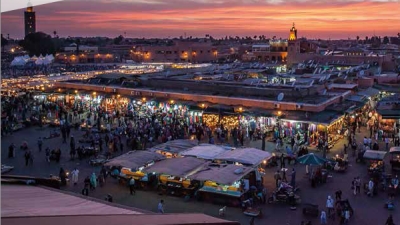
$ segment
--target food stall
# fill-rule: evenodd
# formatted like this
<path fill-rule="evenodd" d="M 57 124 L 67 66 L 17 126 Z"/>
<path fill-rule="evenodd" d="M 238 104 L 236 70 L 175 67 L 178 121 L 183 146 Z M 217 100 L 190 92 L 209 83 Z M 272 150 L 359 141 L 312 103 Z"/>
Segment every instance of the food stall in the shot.
<path fill-rule="evenodd" d="M 268 160 L 272 157 L 272 154 L 268 152 L 253 148 L 239 148 L 233 150 L 224 152 L 221 154 L 215 157 L 214 162 L 222 164 L 224 163 L 241 165 L 250 166 L 254 168 L 256 168 L 257 166 L 259 172 L 263 172 L 262 164 L 266 165 Z M 257 180 L 261 180 L 261 174 L 257 173 L 256 172 L 257 178 Z"/>
<path fill-rule="evenodd" d="M 240 148 L 233 150 L 224 152 L 214 158 L 213 162 L 220 164 L 225 164 L 225 163 L 229 164 L 242 165 L 251 167 L 255 169 L 255 173 L 251 173 L 251 176 L 255 176 L 254 183 L 250 183 L 250 186 L 257 186 L 258 183 L 263 183 L 263 179 L 262 176 L 265 172 L 265 168 L 268 162 L 272 157 L 272 154 L 268 152 L 253 148 Z M 249 179 L 252 180 L 254 179 Z"/>
<path fill-rule="evenodd" d="M 114 158 L 105 163 L 104 166 L 108 167 L 112 171 L 118 169 L 120 172 L 118 177 L 119 177 L 121 181 L 126 181 L 131 178 L 135 179 L 137 185 L 141 187 L 145 187 L 147 185 L 152 184 L 155 179 L 155 177 L 150 174 L 143 172 L 143 169 L 152 165 L 156 162 L 166 159 L 163 155 L 154 152 L 146 151 L 131 151 L 129 152 Z"/>
<path fill-rule="evenodd" d="M 380 151 L 370 150 L 366 150 L 364 154 L 364 159 L 368 159 L 370 161 L 368 169 L 368 171 L 370 174 L 374 174 L 376 172 L 380 172 L 384 171 L 384 163 L 383 159 L 385 158 L 387 152 L 385 151 Z"/>
<path fill-rule="evenodd" d="M 400 147 L 391 147 L 389 151 L 390 157 L 391 155 L 390 162 L 392 170 L 400 170 Z"/>
<path fill-rule="evenodd" d="M 213 160 L 219 155 L 227 151 L 230 151 L 231 149 L 230 147 L 219 145 L 204 144 L 200 144 L 200 145 L 194 147 L 180 154 L 183 156 L 195 157 L 200 159 L 209 160 Z"/>
<path fill-rule="evenodd" d="M 256 182 L 254 174 L 254 168 L 239 165 L 227 164 L 211 164 L 202 170 L 188 177 L 191 178 L 189 179 L 200 181 L 202 186 L 198 191 L 196 196 L 198 200 L 203 200 L 224 205 L 239 206 L 242 200 L 247 198 L 244 195 L 249 191 L 251 186 Z"/>
<path fill-rule="evenodd" d="M 188 177 L 205 167 L 207 163 L 203 160 L 191 157 L 185 157 L 183 158 L 171 158 L 158 162 L 153 165 L 149 167 L 144 169 L 145 172 L 150 173 L 156 173 L 158 178 L 159 183 L 158 190 L 164 193 L 173 195 L 177 195 L 192 196 L 199 187 L 199 182 L 193 180 Z"/>
<path fill-rule="evenodd" d="M 165 143 L 157 145 L 149 149 L 149 151 L 154 152 L 156 152 L 163 155 L 168 158 L 172 158 L 179 157 L 181 153 L 195 146 L 197 146 L 198 142 L 194 140 L 182 139 L 177 139 L 179 140 L 175 140 L 169 141 Z"/>

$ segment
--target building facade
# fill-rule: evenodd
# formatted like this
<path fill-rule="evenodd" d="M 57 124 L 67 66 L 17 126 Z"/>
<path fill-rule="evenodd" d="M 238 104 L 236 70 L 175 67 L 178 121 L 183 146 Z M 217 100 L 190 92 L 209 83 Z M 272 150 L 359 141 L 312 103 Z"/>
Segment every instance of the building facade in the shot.
<path fill-rule="evenodd" d="M 272 39 L 266 44 L 255 44 L 251 46 L 251 51 L 250 49 L 246 50 L 242 56 L 242 60 L 247 61 L 253 61 L 270 62 L 274 63 L 275 62 L 283 63 L 287 61 L 288 42 L 287 40 L 277 39 Z"/>
<path fill-rule="evenodd" d="M 132 56 L 132 60 L 139 62 L 175 62 L 173 63 L 185 62 L 200 63 L 217 61 L 219 54 L 218 49 L 209 42 L 202 42 L 180 41 L 174 41 L 174 45 L 160 45 L 138 46 L 134 48 L 131 54 Z"/>

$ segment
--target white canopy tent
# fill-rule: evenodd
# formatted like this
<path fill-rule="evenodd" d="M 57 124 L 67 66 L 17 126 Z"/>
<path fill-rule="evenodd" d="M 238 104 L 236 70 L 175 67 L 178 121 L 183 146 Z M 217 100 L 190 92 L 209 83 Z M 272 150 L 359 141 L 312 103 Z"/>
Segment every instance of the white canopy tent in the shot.
<path fill-rule="evenodd" d="M 226 151 L 230 151 L 231 149 L 232 148 L 228 147 L 217 145 L 206 144 L 202 144 L 198 146 L 196 146 L 180 154 L 183 156 L 189 156 L 196 157 L 202 159 L 208 160 L 212 160 L 219 155 L 225 152 Z"/>

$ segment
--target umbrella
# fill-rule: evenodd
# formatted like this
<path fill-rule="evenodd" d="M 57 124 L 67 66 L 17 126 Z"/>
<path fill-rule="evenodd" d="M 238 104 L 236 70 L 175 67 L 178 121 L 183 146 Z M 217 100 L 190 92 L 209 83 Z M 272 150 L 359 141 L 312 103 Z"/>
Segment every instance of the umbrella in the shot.
<path fill-rule="evenodd" d="M 297 159 L 300 164 L 309 165 L 321 165 L 325 163 L 326 161 L 326 160 L 322 158 L 317 156 L 313 153 L 308 153 L 310 154 L 304 155 L 302 156 Z"/>

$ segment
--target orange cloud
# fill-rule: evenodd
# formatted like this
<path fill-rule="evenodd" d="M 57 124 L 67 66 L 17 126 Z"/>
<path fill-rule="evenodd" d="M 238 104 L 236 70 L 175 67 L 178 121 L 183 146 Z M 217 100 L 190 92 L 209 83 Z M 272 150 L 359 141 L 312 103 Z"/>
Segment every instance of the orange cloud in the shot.
<path fill-rule="evenodd" d="M 400 25 L 400 3 L 391 1 L 385 2 L 375 2 L 371 1 L 363 2 L 352 1 L 346 4 L 339 0 L 323 1 L 318 4 L 298 1 L 280 1 L 286 4 L 264 4 L 258 3 L 248 4 L 244 1 L 233 1 L 233 5 L 226 1 L 219 1 L 217 5 L 203 0 L 192 1 L 172 0 L 168 4 L 153 0 L 150 5 L 136 0 L 136 2 L 114 2 L 114 3 L 87 1 L 57 3 L 36 8 L 39 29 L 51 33 L 54 29 L 64 36 L 73 36 L 77 35 L 86 36 L 100 35 L 105 36 L 116 36 L 124 32 L 133 37 L 154 37 L 179 36 L 185 32 L 189 35 L 196 36 L 203 36 L 207 33 L 214 36 L 237 35 L 255 35 L 264 34 L 268 36 L 280 36 L 286 39 L 291 23 L 295 22 L 301 36 L 313 38 L 341 38 L 370 35 L 374 32 L 381 36 L 398 34 Z M 9 33 L 22 34 L 22 13 L 18 12 L 2 14 L 2 33 Z"/>

